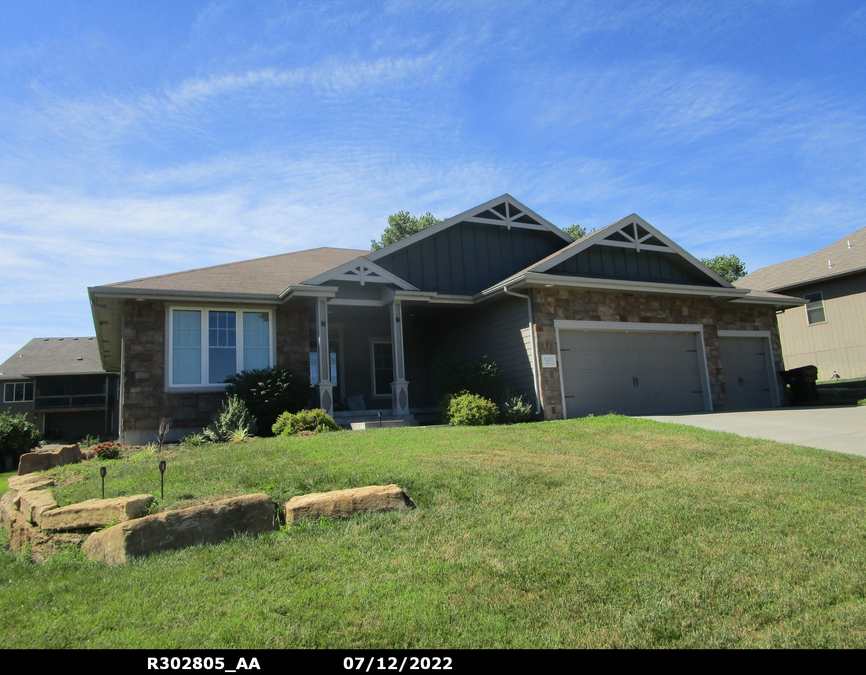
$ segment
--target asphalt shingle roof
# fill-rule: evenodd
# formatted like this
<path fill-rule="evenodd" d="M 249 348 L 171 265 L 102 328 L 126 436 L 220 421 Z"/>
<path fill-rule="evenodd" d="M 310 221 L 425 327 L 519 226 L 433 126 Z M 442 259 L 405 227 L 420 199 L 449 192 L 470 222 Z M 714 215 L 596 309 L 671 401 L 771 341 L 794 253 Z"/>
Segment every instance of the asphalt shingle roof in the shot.
<path fill-rule="evenodd" d="M 811 254 L 793 260 L 762 268 L 734 282 L 734 286 L 771 291 L 778 291 L 803 285 L 807 283 L 847 274 L 866 269 L 866 227 L 865 227 Z"/>
<path fill-rule="evenodd" d="M 308 250 L 225 264 L 110 284 L 105 288 L 116 288 L 202 292 L 217 292 L 279 295 L 288 285 L 295 285 L 370 252 L 361 250 L 323 247 Z"/>
<path fill-rule="evenodd" d="M 96 374 L 105 372 L 101 364 L 97 342 L 94 337 L 80 337 L 76 338 L 34 338 L 0 365 L 0 380 L 12 380 L 25 378 L 29 376 L 48 375 Z"/>

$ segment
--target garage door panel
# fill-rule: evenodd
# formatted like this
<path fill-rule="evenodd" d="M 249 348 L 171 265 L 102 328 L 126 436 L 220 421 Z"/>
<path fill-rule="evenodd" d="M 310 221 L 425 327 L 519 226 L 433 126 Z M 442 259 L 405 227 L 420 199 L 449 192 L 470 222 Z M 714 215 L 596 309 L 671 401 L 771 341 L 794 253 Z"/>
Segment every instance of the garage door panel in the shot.
<path fill-rule="evenodd" d="M 722 372 L 725 382 L 727 410 L 735 410 L 768 408 L 774 406 L 768 369 L 769 356 L 766 337 L 720 337 L 719 343 L 722 360 Z"/>
<path fill-rule="evenodd" d="M 616 331 L 560 330 L 561 361 L 567 417 L 607 414 L 611 412 L 634 415 L 705 410 L 705 399 L 701 375 L 701 361 L 698 356 L 696 334 L 691 332 L 675 333 L 648 331 Z"/>

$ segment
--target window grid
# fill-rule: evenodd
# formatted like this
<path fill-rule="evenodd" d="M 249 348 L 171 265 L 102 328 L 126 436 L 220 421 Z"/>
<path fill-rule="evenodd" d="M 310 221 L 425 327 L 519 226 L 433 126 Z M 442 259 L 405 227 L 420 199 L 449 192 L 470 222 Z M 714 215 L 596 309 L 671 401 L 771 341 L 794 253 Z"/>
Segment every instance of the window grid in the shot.
<path fill-rule="evenodd" d="M 391 383 L 394 379 L 393 372 L 393 357 L 392 344 L 389 342 L 372 342 L 373 358 L 373 395 L 377 397 L 385 397 L 391 395 Z"/>
<path fill-rule="evenodd" d="M 220 387 L 224 382 L 226 377 L 239 371 L 272 367 L 272 311 L 221 310 L 170 308 L 171 321 L 169 355 L 171 364 L 168 387 Z"/>

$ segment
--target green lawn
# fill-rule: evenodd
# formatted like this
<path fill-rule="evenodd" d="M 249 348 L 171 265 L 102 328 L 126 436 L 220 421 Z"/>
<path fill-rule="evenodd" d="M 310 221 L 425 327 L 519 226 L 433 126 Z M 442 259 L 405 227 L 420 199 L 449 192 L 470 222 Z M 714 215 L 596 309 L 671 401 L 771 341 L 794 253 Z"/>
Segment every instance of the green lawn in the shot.
<path fill-rule="evenodd" d="M 8 491 L 8 479 L 9 477 L 17 475 L 17 471 L 8 472 L 0 473 L 0 495 Z"/>
<path fill-rule="evenodd" d="M 40 566 L 7 552 L 0 553 L 0 647 L 163 647 L 167 648 L 310 647 L 520 648 L 587 647 L 866 647 L 866 459 L 618 416 L 571 421 L 483 428 L 393 429 L 260 441 L 167 452 L 166 496 L 160 508 L 173 508 L 220 496 L 265 491 L 280 502 L 301 493 L 392 482 L 402 485 L 418 504 L 416 510 L 301 525 L 257 539 L 243 537 L 221 544 L 162 554 L 115 568 L 89 562 L 79 554 L 64 554 Z M 159 491 L 158 455 L 144 453 L 108 464 L 106 496 Z M 60 504 L 100 496 L 97 461 L 58 470 Z"/>

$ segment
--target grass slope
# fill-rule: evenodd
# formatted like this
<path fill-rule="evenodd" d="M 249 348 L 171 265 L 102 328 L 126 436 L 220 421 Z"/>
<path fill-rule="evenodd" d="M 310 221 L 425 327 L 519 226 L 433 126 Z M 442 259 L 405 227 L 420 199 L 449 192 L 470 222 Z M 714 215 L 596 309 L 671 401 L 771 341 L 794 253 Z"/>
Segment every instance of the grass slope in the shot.
<path fill-rule="evenodd" d="M 218 496 L 265 491 L 279 501 L 307 492 L 395 482 L 404 487 L 420 507 L 411 512 L 361 516 L 349 521 L 308 523 L 257 539 L 239 538 L 223 544 L 161 554 L 117 568 L 90 563 L 79 554 L 64 554 L 40 566 L 5 551 L 0 556 L 0 647 L 395 647 L 866 647 L 866 459 L 624 417 L 604 417 L 573 421 L 483 428 L 399 429 L 259 441 L 168 452 L 167 493 L 160 508 L 174 508 Z M 141 454 L 109 464 L 106 496 L 158 491 L 157 455 Z M 59 503 L 99 496 L 97 462 L 59 470 Z"/>

